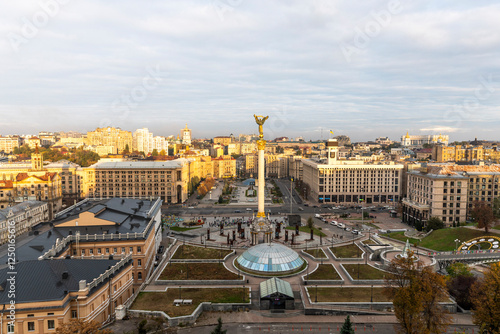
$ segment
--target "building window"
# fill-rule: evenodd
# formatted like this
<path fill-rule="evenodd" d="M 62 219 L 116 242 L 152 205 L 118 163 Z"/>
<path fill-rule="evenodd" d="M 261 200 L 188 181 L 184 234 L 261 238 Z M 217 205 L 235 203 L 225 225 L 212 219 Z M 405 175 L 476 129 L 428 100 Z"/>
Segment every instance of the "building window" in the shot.
<path fill-rule="evenodd" d="M 28 322 L 28 331 L 35 331 L 35 323 L 33 322 Z"/>
<path fill-rule="evenodd" d="M 141 267 L 142 263 L 141 259 L 138 259 L 137 261 L 139 267 L 140 265 Z"/>
<path fill-rule="evenodd" d="M 125 247 L 122 247 L 121 250 L 122 253 L 125 253 Z"/>
<path fill-rule="evenodd" d="M 77 311 L 76 310 L 72 310 L 71 313 L 71 317 L 73 318 L 77 318 Z"/>
<path fill-rule="evenodd" d="M 141 253 L 141 246 L 137 246 L 137 252 L 140 253 Z"/>
<path fill-rule="evenodd" d="M 142 272 L 138 272 L 138 280 L 142 280 Z"/>
<path fill-rule="evenodd" d="M 7 327 L 7 331 L 9 334 L 14 333 L 15 333 L 14 328 L 15 328 L 13 324 L 8 324 Z"/>
<path fill-rule="evenodd" d="M 48 329 L 55 329 L 55 321 L 53 320 L 48 320 L 47 323 Z"/>
<path fill-rule="evenodd" d="M 133 247 L 129 247 L 129 252 L 132 253 L 133 253 Z"/>

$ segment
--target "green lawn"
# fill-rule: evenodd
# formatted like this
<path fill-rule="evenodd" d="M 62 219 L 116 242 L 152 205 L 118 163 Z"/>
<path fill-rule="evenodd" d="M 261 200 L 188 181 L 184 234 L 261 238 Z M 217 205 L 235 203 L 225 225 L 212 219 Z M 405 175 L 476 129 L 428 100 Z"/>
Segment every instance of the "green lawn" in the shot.
<path fill-rule="evenodd" d="M 383 293 L 384 288 L 380 287 L 375 287 L 372 289 L 369 287 L 317 287 L 317 292 L 315 287 L 311 286 L 307 287 L 310 297 L 313 302 L 317 299 L 318 302 L 364 302 L 369 303 L 373 298 L 373 302 L 388 302 L 392 301 Z"/>
<path fill-rule="evenodd" d="M 327 257 L 323 250 L 320 248 L 314 248 L 316 249 L 311 249 L 305 250 L 303 251 L 311 255 L 316 258 L 325 259 L 327 259 Z"/>
<path fill-rule="evenodd" d="M 202 227 L 183 227 L 177 226 L 174 226 L 170 227 L 170 230 L 178 232 L 182 232 L 191 230 L 200 228 Z"/>
<path fill-rule="evenodd" d="M 367 240 L 363 240 L 362 243 L 366 245 L 377 245 L 377 242 L 373 241 L 375 240 L 369 239 L 365 239 Z"/>
<path fill-rule="evenodd" d="M 237 280 L 243 277 L 226 269 L 222 263 L 169 263 L 159 277 L 158 280 L 202 280 Z"/>
<path fill-rule="evenodd" d="M 405 237 L 403 232 L 396 232 L 388 234 L 389 237 L 405 242 L 408 238 L 412 244 L 416 244 L 419 246 L 424 247 L 438 251 L 453 251 L 455 248 L 455 244 L 454 240 L 457 239 L 461 240 L 462 242 L 467 241 L 476 237 L 487 235 L 483 230 L 475 230 L 463 227 L 457 228 L 447 228 L 433 231 L 432 233 L 421 241 L 414 239 Z"/>
<path fill-rule="evenodd" d="M 182 316 L 191 314 L 201 302 L 226 303 L 248 303 L 249 289 L 247 288 L 176 288 L 168 288 L 166 292 L 140 292 L 130 309 L 139 310 L 162 311 L 172 317 Z M 172 303 L 176 299 L 192 299 L 192 305 L 184 305 L 176 306 Z"/>
<path fill-rule="evenodd" d="M 332 264 L 325 264 L 321 265 L 320 263 L 317 270 L 316 270 L 312 273 L 310 273 L 308 279 L 306 275 L 306 281 L 307 279 L 314 280 L 340 280 L 342 279 L 337 272 Z"/>
<path fill-rule="evenodd" d="M 342 264 L 344 267 L 354 280 L 358 280 L 358 266 L 359 268 L 359 280 L 380 280 L 385 278 L 386 272 L 377 269 L 369 265 L 361 264 Z"/>
<path fill-rule="evenodd" d="M 363 251 L 355 244 L 349 244 L 347 245 L 334 247 L 330 247 L 330 249 L 337 258 L 361 258 Z"/>
<path fill-rule="evenodd" d="M 315 227 L 313 229 L 313 234 L 317 236 L 321 236 L 325 237 L 327 235 Z M 310 229 L 306 226 L 300 226 L 299 229 L 300 232 L 310 234 Z M 292 230 L 295 231 L 295 227 L 293 226 L 289 226 L 285 228 L 288 230 Z"/>
<path fill-rule="evenodd" d="M 226 256 L 232 252 L 232 251 L 224 249 L 208 248 L 194 246 L 188 245 L 180 245 L 172 257 L 172 259 L 222 259 Z"/>

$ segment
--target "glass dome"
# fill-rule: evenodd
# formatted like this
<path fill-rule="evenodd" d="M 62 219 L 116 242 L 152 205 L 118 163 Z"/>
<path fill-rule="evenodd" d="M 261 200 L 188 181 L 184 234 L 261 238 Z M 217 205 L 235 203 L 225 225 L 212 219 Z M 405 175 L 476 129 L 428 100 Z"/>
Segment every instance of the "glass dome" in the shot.
<path fill-rule="evenodd" d="M 260 244 L 250 248 L 237 258 L 237 262 L 242 268 L 252 272 L 273 273 L 277 273 L 281 274 L 294 271 L 300 268 L 304 264 L 304 260 L 293 250 L 281 244 L 266 243 L 264 244 Z"/>

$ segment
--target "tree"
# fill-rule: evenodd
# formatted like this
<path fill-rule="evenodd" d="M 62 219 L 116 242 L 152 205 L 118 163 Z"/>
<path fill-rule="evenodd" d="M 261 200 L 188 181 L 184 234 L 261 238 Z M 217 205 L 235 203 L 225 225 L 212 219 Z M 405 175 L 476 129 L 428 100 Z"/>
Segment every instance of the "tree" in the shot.
<path fill-rule="evenodd" d="M 467 276 L 469 277 L 474 275 L 470 272 L 470 268 L 465 264 L 459 262 L 455 262 L 447 267 L 447 271 L 449 276 L 453 278 L 460 276 Z"/>
<path fill-rule="evenodd" d="M 443 222 L 439 217 L 433 216 L 434 217 L 430 217 L 427 221 L 426 228 L 425 228 L 428 233 L 431 230 L 436 230 L 444 228 L 445 226 Z"/>
<path fill-rule="evenodd" d="M 211 333 L 212 334 L 226 334 L 227 330 L 222 330 L 222 320 L 219 316 L 218 321 L 218 323 L 216 327 Z"/>
<path fill-rule="evenodd" d="M 128 144 L 127 143 L 122 153 L 123 154 L 129 154 L 130 152 L 130 148 Z"/>
<path fill-rule="evenodd" d="M 488 233 L 491 226 L 495 219 L 492 208 L 486 202 L 482 201 L 476 201 L 473 203 L 473 207 L 471 211 L 471 217 L 478 223 L 477 228 L 484 228 L 486 233 Z"/>
<path fill-rule="evenodd" d="M 313 232 L 314 228 L 314 221 L 312 217 L 309 217 L 307 221 L 307 226 L 310 230 L 311 240 L 315 240 L 314 239 L 313 235 L 314 236 Z"/>
<path fill-rule="evenodd" d="M 471 299 L 473 306 L 473 322 L 480 327 L 482 333 L 500 333 L 500 264 L 495 262 L 485 274 L 483 279 L 479 280 L 472 286 Z"/>
<path fill-rule="evenodd" d="M 438 303 L 447 296 L 445 288 L 446 287 L 444 277 L 433 272 L 431 267 L 422 267 L 422 262 L 413 260 L 413 252 L 410 251 L 407 258 L 402 257 L 394 259 L 389 266 L 389 270 L 390 274 L 386 276 L 386 284 L 385 293 L 392 298 L 395 315 L 398 321 L 398 332 L 410 334 L 425 333 L 440 333 L 445 332 L 450 320 L 448 314 Z"/>
<path fill-rule="evenodd" d="M 152 153 L 150 154 L 153 156 L 158 156 L 159 154 L 158 155 L 158 150 L 157 149 L 153 149 Z"/>
<path fill-rule="evenodd" d="M 349 314 L 346 318 L 344 323 L 340 330 L 340 334 L 354 334 L 355 332 L 353 328 L 352 324 L 350 320 L 350 317 Z"/>
<path fill-rule="evenodd" d="M 165 150 L 161 150 L 159 154 L 161 155 L 159 156 L 165 156 L 166 155 L 166 151 Z"/>
<path fill-rule="evenodd" d="M 471 274 L 470 276 L 464 275 L 459 275 L 455 277 L 451 277 L 448 281 L 447 284 L 448 291 L 450 294 L 456 301 L 458 305 L 464 309 L 470 310 L 472 308 L 471 293 L 471 289 L 473 285 L 478 279 Z"/>
<path fill-rule="evenodd" d="M 99 329 L 100 325 L 97 321 L 88 322 L 78 319 L 65 323 L 56 329 L 56 334 L 113 334 L 113 332 L 107 329 Z"/>

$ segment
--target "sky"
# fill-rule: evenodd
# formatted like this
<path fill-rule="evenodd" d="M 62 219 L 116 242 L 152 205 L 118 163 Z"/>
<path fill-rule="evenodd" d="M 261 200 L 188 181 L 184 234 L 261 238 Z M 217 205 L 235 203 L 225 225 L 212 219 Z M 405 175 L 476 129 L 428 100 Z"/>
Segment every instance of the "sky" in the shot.
<path fill-rule="evenodd" d="M 499 140 L 500 110 L 500 5 L 497 1 L 419 0 L 402 1 L 268 0 L 151 0 L 147 1 L 115 0 L 102 1 L 90 0 L 3 1 L 0 16 L 0 134 L 35 134 L 41 131 L 91 131 L 98 127 L 113 126 L 132 131 L 146 126 L 156 135 L 177 135 L 187 122 L 195 138 L 258 132 L 253 115 L 269 115 L 264 127 L 265 138 L 302 136 L 307 140 L 329 138 L 331 129 L 335 135 L 349 135 L 353 141 L 373 140 L 383 135 L 398 141 L 403 134 L 449 134 L 451 141 L 479 139 Z"/>

